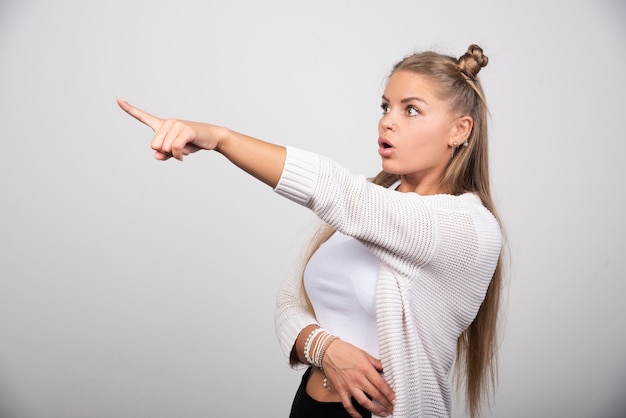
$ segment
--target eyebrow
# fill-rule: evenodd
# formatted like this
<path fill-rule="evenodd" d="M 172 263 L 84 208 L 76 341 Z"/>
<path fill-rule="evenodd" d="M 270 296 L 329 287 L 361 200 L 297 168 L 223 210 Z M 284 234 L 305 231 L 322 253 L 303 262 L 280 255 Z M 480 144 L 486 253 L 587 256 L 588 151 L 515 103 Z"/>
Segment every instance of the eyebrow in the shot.
<path fill-rule="evenodd" d="M 405 98 L 400 101 L 401 103 L 405 103 L 413 101 L 417 101 L 426 104 L 426 101 L 418 97 L 409 97 Z M 382 95 L 382 99 L 385 101 L 389 102 L 389 99 Z"/>

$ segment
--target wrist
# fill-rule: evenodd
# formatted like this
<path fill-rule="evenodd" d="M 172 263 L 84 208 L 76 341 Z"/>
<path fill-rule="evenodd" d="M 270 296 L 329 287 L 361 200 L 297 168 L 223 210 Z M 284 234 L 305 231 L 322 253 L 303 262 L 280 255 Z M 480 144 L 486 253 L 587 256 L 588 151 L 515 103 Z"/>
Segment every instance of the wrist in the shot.
<path fill-rule="evenodd" d="M 339 339 L 339 338 L 333 335 L 331 335 L 331 337 L 326 341 L 325 342 L 321 349 L 321 351 L 319 355 L 319 359 L 320 369 L 324 369 L 323 365 L 325 357 L 326 358 L 327 358 L 326 353 L 327 355 L 328 350 L 332 344 L 334 342 Z"/>
<path fill-rule="evenodd" d="M 322 369 L 322 363 L 326 352 L 331 343 L 337 339 L 337 337 L 321 327 L 319 327 L 312 330 L 308 335 L 304 345 L 303 352 L 306 362 L 315 367 Z"/>
<path fill-rule="evenodd" d="M 220 153 L 224 154 L 224 148 L 227 148 L 229 143 L 233 142 L 236 136 L 235 132 L 225 127 L 218 127 L 217 134 L 217 138 L 216 145 L 214 151 L 220 152 Z"/>

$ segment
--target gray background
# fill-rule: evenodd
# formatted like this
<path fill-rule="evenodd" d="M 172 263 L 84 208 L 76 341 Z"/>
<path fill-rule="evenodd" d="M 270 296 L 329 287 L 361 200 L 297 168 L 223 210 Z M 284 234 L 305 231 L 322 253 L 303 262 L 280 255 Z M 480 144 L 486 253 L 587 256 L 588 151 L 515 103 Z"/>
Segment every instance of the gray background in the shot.
<path fill-rule="evenodd" d="M 491 110 L 491 159 L 494 194 L 509 236 L 511 259 L 499 388 L 490 417 L 624 417 L 626 376 L 624 202 L 624 97 L 626 93 L 626 9 L 624 1 L 358 1 L 228 1 L 64 1 L 0 0 L 0 412 L 1 418 L 82 417 L 244 417 L 260 410 L 267 416 L 286 416 L 301 373 L 290 370 L 278 346 L 272 323 L 275 292 L 313 227 L 314 216 L 227 164 L 223 157 L 210 153 L 196 154 L 183 163 L 154 161 L 148 146 L 152 131 L 126 116 L 114 103 L 117 95 L 156 114 L 218 123 L 267 140 L 320 152 L 342 162 L 356 173 L 371 175 L 381 168 L 376 148 L 380 96 L 390 65 L 414 50 L 429 49 L 460 56 L 470 43 L 480 43 L 491 60 L 481 74 Z"/>

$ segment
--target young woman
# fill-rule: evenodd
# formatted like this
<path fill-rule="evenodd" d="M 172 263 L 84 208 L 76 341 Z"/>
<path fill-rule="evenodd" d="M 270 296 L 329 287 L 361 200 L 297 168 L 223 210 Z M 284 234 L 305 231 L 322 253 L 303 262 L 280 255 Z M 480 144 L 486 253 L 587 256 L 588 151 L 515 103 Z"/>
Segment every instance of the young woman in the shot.
<path fill-rule="evenodd" d="M 500 258 L 503 236 L 490 193 L 488 169 L 487 106 L 477 74 L 489 61 L 480 47 L 472 44 L 460 59 L 425 51 L 407 57 L 394 66 L 382 97 L 378 142 L 383 172 L 368 182 L 330 159 L 298 149 L 275 145 L 217 126 L 202 123 L 158 118 L 118 99 L 121 108 L 156 131 L 151 144 L 157 160 L 178 159 L 201 149 L 218 151 L 243 170 L 269 185 L 278 193 L 313 211 L 323 223 L 302 263 L 284 283 L 278 295 L 275 322 L 280 343 L 293 367 L 307 367 L 291 409 L 291 417 L 337 417 L 346 416 L 445 417 L 451 415 L 451 397 L 448 376 L 454 360 L 464 378 L 470 416 L 478 415 L 484 396 L 495 382 L 496 328 L 501 282 Z"/>

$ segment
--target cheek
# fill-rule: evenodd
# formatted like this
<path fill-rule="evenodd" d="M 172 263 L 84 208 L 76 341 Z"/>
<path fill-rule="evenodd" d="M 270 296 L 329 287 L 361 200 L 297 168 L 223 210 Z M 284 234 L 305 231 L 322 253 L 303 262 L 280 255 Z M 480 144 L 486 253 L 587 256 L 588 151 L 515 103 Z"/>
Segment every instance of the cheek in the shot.
<path fill-rule="evenodd" d="M 429 164 L 439 160 L 448 155 L 448 149 L 447 138 L 438 126 L 429 126 L 422 129 L 410 131 L 409 139 L 407 143 L 407 153 L 411 156 L 416 157 L 423 162 Z"/>
<path fill-rule="evenodd" d="M 424 128 L 421 131 L 420 140 L 426 145 L 434 149 L 443 148 L 443 149 L 447 148 L 448 140 L 448 130 L 446 127 L 439 124 L 433 124 L 422 127 Z"/>

